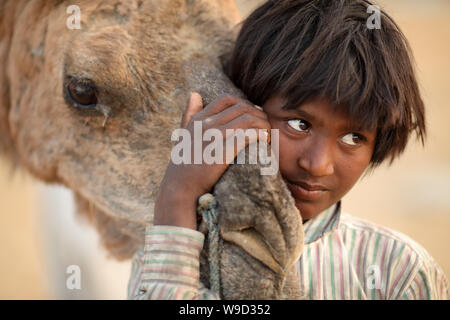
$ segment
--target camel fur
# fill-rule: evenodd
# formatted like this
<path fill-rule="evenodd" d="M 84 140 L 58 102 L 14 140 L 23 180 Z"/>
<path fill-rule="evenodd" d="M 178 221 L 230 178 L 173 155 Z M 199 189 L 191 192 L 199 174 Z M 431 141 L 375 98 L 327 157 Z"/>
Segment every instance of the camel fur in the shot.
<path fill-rule="evenodd" d="M 238 31 L 236 26 L 241 18 L 233 0 L 80 0 L 76 1 L 50 0 L 2 0 L 0 5 L 0 152 L 15 166 L 27 171 L 41 181 L 64 185 L 74 193 L 78 213 L 87 217 L 97 229 L 106 248 L 116 259 L 127 259 L 143 245 L 145 227 L 152 224 L 154 200 L 173 146 L 170 135 L 178 126 L 190 92 L 197 91 L 203 96 L 205 105 L 222 94 L 243 95 L 224 74 L 223 67 Z M 261 177 L 255 167 L 232 165 L 215 188 L 215 194 L 221 207 L 221 227 L 224 246 L 222 261 L 224 298 L 236 299 L 243 298 L 298 298 L 298 277 L 291 266 L 300 254 L 303 241 L 300 216 L 280 176 Z M 89 80 L 96 88 L 99 108 L 93 110 L 80 110 L 67 96 L 64 88 L 70 79 Z M 69 5 L 78 5 L 81 10 L 81 29 L 73 30 L 66 27 L 68 15 L 66 10 Z M 253 241 L 260 251 L 257 259 L 240 239 Z M 275 270 L 266 265 L 262 256 L 276 262 Z M 226 201 L 229 194 L 234 194 L 234 203 Z M 206 281 L 202 264 L 202 278 Z M 246 218 L 241 221 L 237 214 Z"/>

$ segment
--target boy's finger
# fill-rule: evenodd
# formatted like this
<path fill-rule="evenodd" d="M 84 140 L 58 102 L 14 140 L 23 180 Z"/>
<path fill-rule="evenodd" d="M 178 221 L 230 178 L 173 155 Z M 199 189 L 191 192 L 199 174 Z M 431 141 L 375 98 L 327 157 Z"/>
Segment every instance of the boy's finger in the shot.
<path fill-rule="evenodd" d="M 192 116 L 203 109 L 203 102 L 202 98 L 200 94 L 196 92 L 192 92 L 190 96 L 190 99 L 187 108 L 184 113 L 182 118 L 181 125 L 182 128 L 186 128 Z"/>
<path fill-rule="evenodd" d="M 209 104 L 207 106 L 202 113 L 205 113 L 201 116 L 207 117 L 211 116 L 221 112 L 226 109 L 237 104 L 242 104 L 253 105 L 250 101 L 233 96 L 229 95 L 223 95 L 217 98 Z"/>
<path fill-rule="evenodd" d="M 228 108 L 221 112 L 213 115 L 209 117 L 210 121 L 219 125 L 221 125 L 231 121 L 236 118 L 246 113 L 247 113 L 262 119 L 263 120 L 268 120 L 267 114 L 263 112 L 261 108 L 253 105 L 240 103 Z"/>
<path fill-rule="evenodd" d="M 230 164 L 233 160 L 238 154 L 238 153 L 249 145 L 258 141 L 260 142 L 264 142 L 268 144 L 270 143 L 270 139 L 266 129 L 261 129 L 256 132 L 247 136 L 244 136 L 243 139 L 236 138 L 237 134 L 235 133 L 228 135 L 225 134 L 225 141 L 224 139 L 225 146 L 225 150 L 228 150 L 228 148 L 232 148 L 233 152 L 225 152 L 225 163 Z"/>

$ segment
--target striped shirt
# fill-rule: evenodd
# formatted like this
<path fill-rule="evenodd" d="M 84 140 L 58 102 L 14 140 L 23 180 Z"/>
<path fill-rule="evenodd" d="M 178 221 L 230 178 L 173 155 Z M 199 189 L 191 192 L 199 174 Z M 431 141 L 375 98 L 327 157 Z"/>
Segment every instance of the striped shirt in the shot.
<path fill-rule="evenodd" d="M 403 234 L 341 212 L 339 202 L 304 224 L 305 243 L 302 255 L 296 264 L 300 275 L 301 288 L 308 299 L 356 299 L 361 300 L 374 299 L 448 299 L 448 282 L 443 272 L 428 252 L 417 243 Z M 128 299 L 220 299 L 216 294 L 203 286 L 199 279 L 199 256 L 203 246 L 204 234 L 192 229 L 170 226 L 151 226 L 146 229 L 145 246 L 134 254 L 132 265 L 132 272 L 128 287 Z"/>

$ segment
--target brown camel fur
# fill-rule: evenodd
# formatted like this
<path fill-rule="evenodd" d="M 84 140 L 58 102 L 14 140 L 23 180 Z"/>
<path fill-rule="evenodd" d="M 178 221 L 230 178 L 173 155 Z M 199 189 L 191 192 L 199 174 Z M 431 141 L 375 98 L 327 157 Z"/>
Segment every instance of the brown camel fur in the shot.
<path fill-rule="evenodd" d="M 222 68 L 238 31 L 235 27 L 241 18 L 233 0 L 84 0 L 67 2 L 60 0 L 2 0 L 0 6 L 0 150 L 14 165 L 25 169 L 43 182 L 62 184 L 74 192 L 78 213 L 86 215 L 99 231 L 103 243 L 112 255 L 119 259 L 129 258 L 143 243 L 145 226 L 151 224 L 155 195 L 170 157 L 172 131 L 177 128 L 190 91 L 197 91 L 203 96 L 205 105 L 222 94 L 242 95 L 223 73 Z M 261 177 L 255 166 L 233 165 L 220 181 L 225 189 L 216 188 L 215 193 L 221 206 L 221 231 L 228 220 L 231 235 L 221 232 L 225 242 L 222 262 L 224 298 L 298 298 L 295 280 L 284 283 L 294 259 L 299 257 L 302 242 L 301 219 L 280 176 Z M 66 93 L 66 85 L 74 79 L 79 82 L 88 81 L 97 93 L 97 107 L 92 110 L 79 109 Z M 67 7 L 74 4 L 81 8 L 81 30 L 66 28 Z M 257 258 L 238 241 L 232 239 L 242 238 L 243 229 L 257 235 L 255 242 L 262 254 Z M 247 175 L 246 181 L 257 184 L 250 188 L 235 187 L 236 202 L 228 204 L 225 199 L 231 187 L 242 184 L 242 173 Z M 233 210 L 248 204 L 249 196 L 253 203 L 244 213 L 247 217 L 246 222 L 234 219 Z M 264 254 L 278 265 L 275 269 L 261 262 Z M 261 224 L 251 224 L 264 219 L 257 216 L 263 214 L 269 220 Z M 249 285 L 243 286 L 241 279 L 248 281 Z"/>

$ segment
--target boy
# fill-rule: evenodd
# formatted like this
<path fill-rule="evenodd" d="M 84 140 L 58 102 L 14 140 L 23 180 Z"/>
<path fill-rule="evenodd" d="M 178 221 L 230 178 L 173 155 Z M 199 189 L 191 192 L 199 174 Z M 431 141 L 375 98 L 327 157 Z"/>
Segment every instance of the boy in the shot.
<path fill-rule="evenodd" d="M 397 26 L 388 15 L 382 12 L 380 29 L 369 29 L 367 25 L 369 1 L 363 0 L 273 0 L 267 2 L 251 14 L 243 24 L 227 72 L 233 81 L 257 107 L 250 102 L 232 97 L 220 98 L 204 108 L 199 94 L 193 94 L 182 121 L 182 127 L 191 130 L 193 121 L 203 121 L 210 128 L 238 128 L 279 129 L 279 164 L 280 172 L 294 199 L 304 222 L 305 246 L 297 265 L 299 271 L 302 291 L 311 299 L 447 299 L 448 284 L 444 274 L 428 253 L 419 245 L 405 235 L 340 212 L 340 201 L 367 169 L 374 168 L 386 160 L 392 161 L 404 151 L 413 130 L 423 142 L 425 134 L 424 108 L 415 77 L 407 42 Z M 218 298 L 202 285 L 198 279 L 198 257 L 203 244 L 203 234 L 196 230 L 196 206 L 198 197 L 209 192 L 226 169 L 226 165 L 179 166 L 169 163 L 155 206 L 154 226 L 147 230 L 146 251 L 151 252 L 151 260 L 144 260 L 141 250 L 135 254 L 128 297 L 138 299 L 163 299 Z"/>

